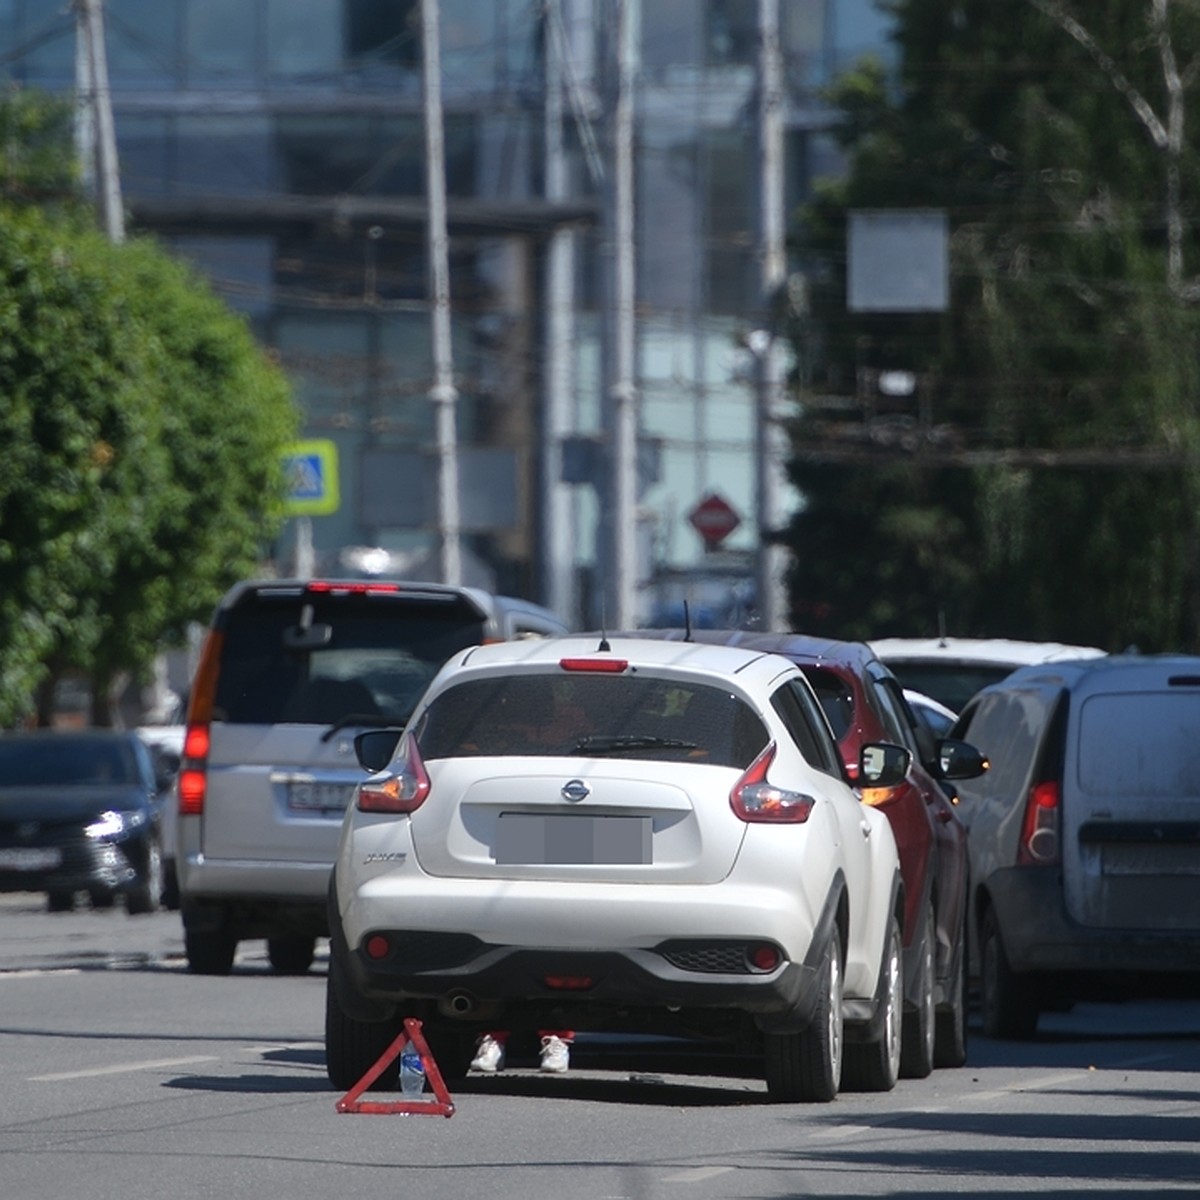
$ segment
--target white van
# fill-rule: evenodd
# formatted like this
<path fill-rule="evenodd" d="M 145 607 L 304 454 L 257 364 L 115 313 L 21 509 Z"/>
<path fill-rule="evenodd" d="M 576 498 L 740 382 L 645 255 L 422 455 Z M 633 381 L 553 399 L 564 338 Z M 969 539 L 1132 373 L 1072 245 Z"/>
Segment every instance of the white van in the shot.
<path fill-rule="evenodd" d="M 176 859 L 187 959 L 193 973 L 228 974 L 240 939 L 266 938 L 271 965 L 283 972 L 305 972 L 313 961 L 316 939 L 327 934 L 326 892 L 344 811 L 364 773 L 354 753 L 354 734 L 369 727 L 402 727 L 437 669 L 457 650 L 487 642 L 567 632 L 565 624 L 550 611 L 528 602 L 468 588 L 421 582 L 310 579 L 249 581 L 235 586 L 216 607 L 190 693 L 178 794 Z"/>
<path fill-rule="evenodd" d="M 959 815 L 967 826 L 972 889 L 971 911 L 984 1029 L 989 1036 L 1030 1037 L 1043 1010 L 1115 987 L 1151 993 L 1171 978 L 1200 969 L 1200 657 L 1128 655 L 1026 667 L 980 692 L 966 707 L 955 730 L 988 756 L 992 767 L 985 775 L 957 783 Z"/>

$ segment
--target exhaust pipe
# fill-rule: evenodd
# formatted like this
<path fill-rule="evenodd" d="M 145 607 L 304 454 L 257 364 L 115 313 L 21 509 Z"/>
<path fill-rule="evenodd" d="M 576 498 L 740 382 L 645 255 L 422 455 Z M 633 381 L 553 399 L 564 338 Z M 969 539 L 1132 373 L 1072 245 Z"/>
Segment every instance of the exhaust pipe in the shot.
<path fill-rule="evenodd" d="M 480 1001 L 472 993 L 465 991 L 455 991 L 442 996 L 437 1003 L 439 1013 L 443 1016 L 461 1020 L 488 1021 L 499 1020 L 503 1007 L 502 1003 L 495 1001 Z"/>
<path fill-rule="evenodd" d="M 439 1001 L 439 1009 L 446 1015 L 458 1017 L 465 1017 L 471 1015 L 478 1008 L 478 1003 L 473 995 L 464 991 L 450 993 Z"/>

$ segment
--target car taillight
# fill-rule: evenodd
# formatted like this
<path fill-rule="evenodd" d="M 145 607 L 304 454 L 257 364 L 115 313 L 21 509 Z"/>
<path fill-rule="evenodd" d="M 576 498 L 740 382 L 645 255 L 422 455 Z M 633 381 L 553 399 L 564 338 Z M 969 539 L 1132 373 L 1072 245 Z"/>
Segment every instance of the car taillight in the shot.
<path fill-rule="evenodd" d="M 815 805 L 814 797 L 774 786 L 766 781 L 766 774 L 776 755 L 776 745 L 772 742 L 757 756 L 734 786 L 730 794 L 730 806 L 741 820 L 752 823 L 804 823 Z"/>
<path fill-rule="evenodd" d="M 374 813 L 405 814 L 413 812 L 422 804 L 429 794 L 431 783 L 418 750 L 415 738 L 407 737 L 403 763 L 399 771 L 373 777 L 360 785 L 356 804 L 360 811 Z"/>
<path fill-rule="evenodd" d="M 1027 798 L 1017 857 L 1018 864 L 1029 865 L 1052 865 L 1058 863 L 1060 856 L 1059 822 L 1060 810 L 1060 788 L 1058 782 L 1044 781 L 1033 786 Z"/>

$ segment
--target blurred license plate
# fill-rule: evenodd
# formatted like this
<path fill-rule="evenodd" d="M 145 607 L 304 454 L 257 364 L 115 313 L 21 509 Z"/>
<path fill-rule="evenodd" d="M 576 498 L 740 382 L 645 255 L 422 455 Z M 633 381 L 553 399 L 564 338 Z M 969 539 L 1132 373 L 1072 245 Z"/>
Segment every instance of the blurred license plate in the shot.
<path fill-rule="evenodd" d="M 58 848 L 10 848 L 0 850 L 0 869 L 27 871 L 37 871 L 53 869 L 61 865 L 63 852 Z"/>
<path fill-rule="evenodd" d="M 293 780 L 287 783 L 288 808 L 295 811 L 328 812 L 344 812 L 354 796 L 356 785 L 347 783 Z"/>
<path fill-rule="evenodd" d="M 651 863 L 651 823 L 648 817 L 539 815 L 506 813 L 499 816 L 495 860 L 499 864 L 608 864 L 613 865 Z"/>

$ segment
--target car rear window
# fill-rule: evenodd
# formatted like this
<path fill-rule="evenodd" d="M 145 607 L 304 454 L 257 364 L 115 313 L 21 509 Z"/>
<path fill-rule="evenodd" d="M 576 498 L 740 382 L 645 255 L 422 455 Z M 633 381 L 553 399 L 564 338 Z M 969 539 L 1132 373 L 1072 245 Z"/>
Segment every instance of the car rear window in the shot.
<path fill-rule="evenodd" d="M 245 724 L 274 724 L 284 722 L 331 724 L 351 715 L 403 723 L 442 664 L 456 651 L 481 642 L 484 632 L 483 619 L 468 606 L 414 598 L 348 595 L 289 597 L 250 596 L 229 613 L 225 623 L 213 719 Z M 294 632 L 306 625 L 310 629 L 328 626 L 328 636 L 304 638 Z"/>
<path fill-rule="evenodd" d="M 761 719 L 748 704 L 728 691 L 707 684 L 658 679 L 642 675 L 554 674 L 520 674 L 465 681 L 439 694 L 424 713 L 415 732 L 422 756 L 428 760 L 450 757 L 583 755 L 676 761 L 745 768 L 767 744 L 768 733 Z"/>

